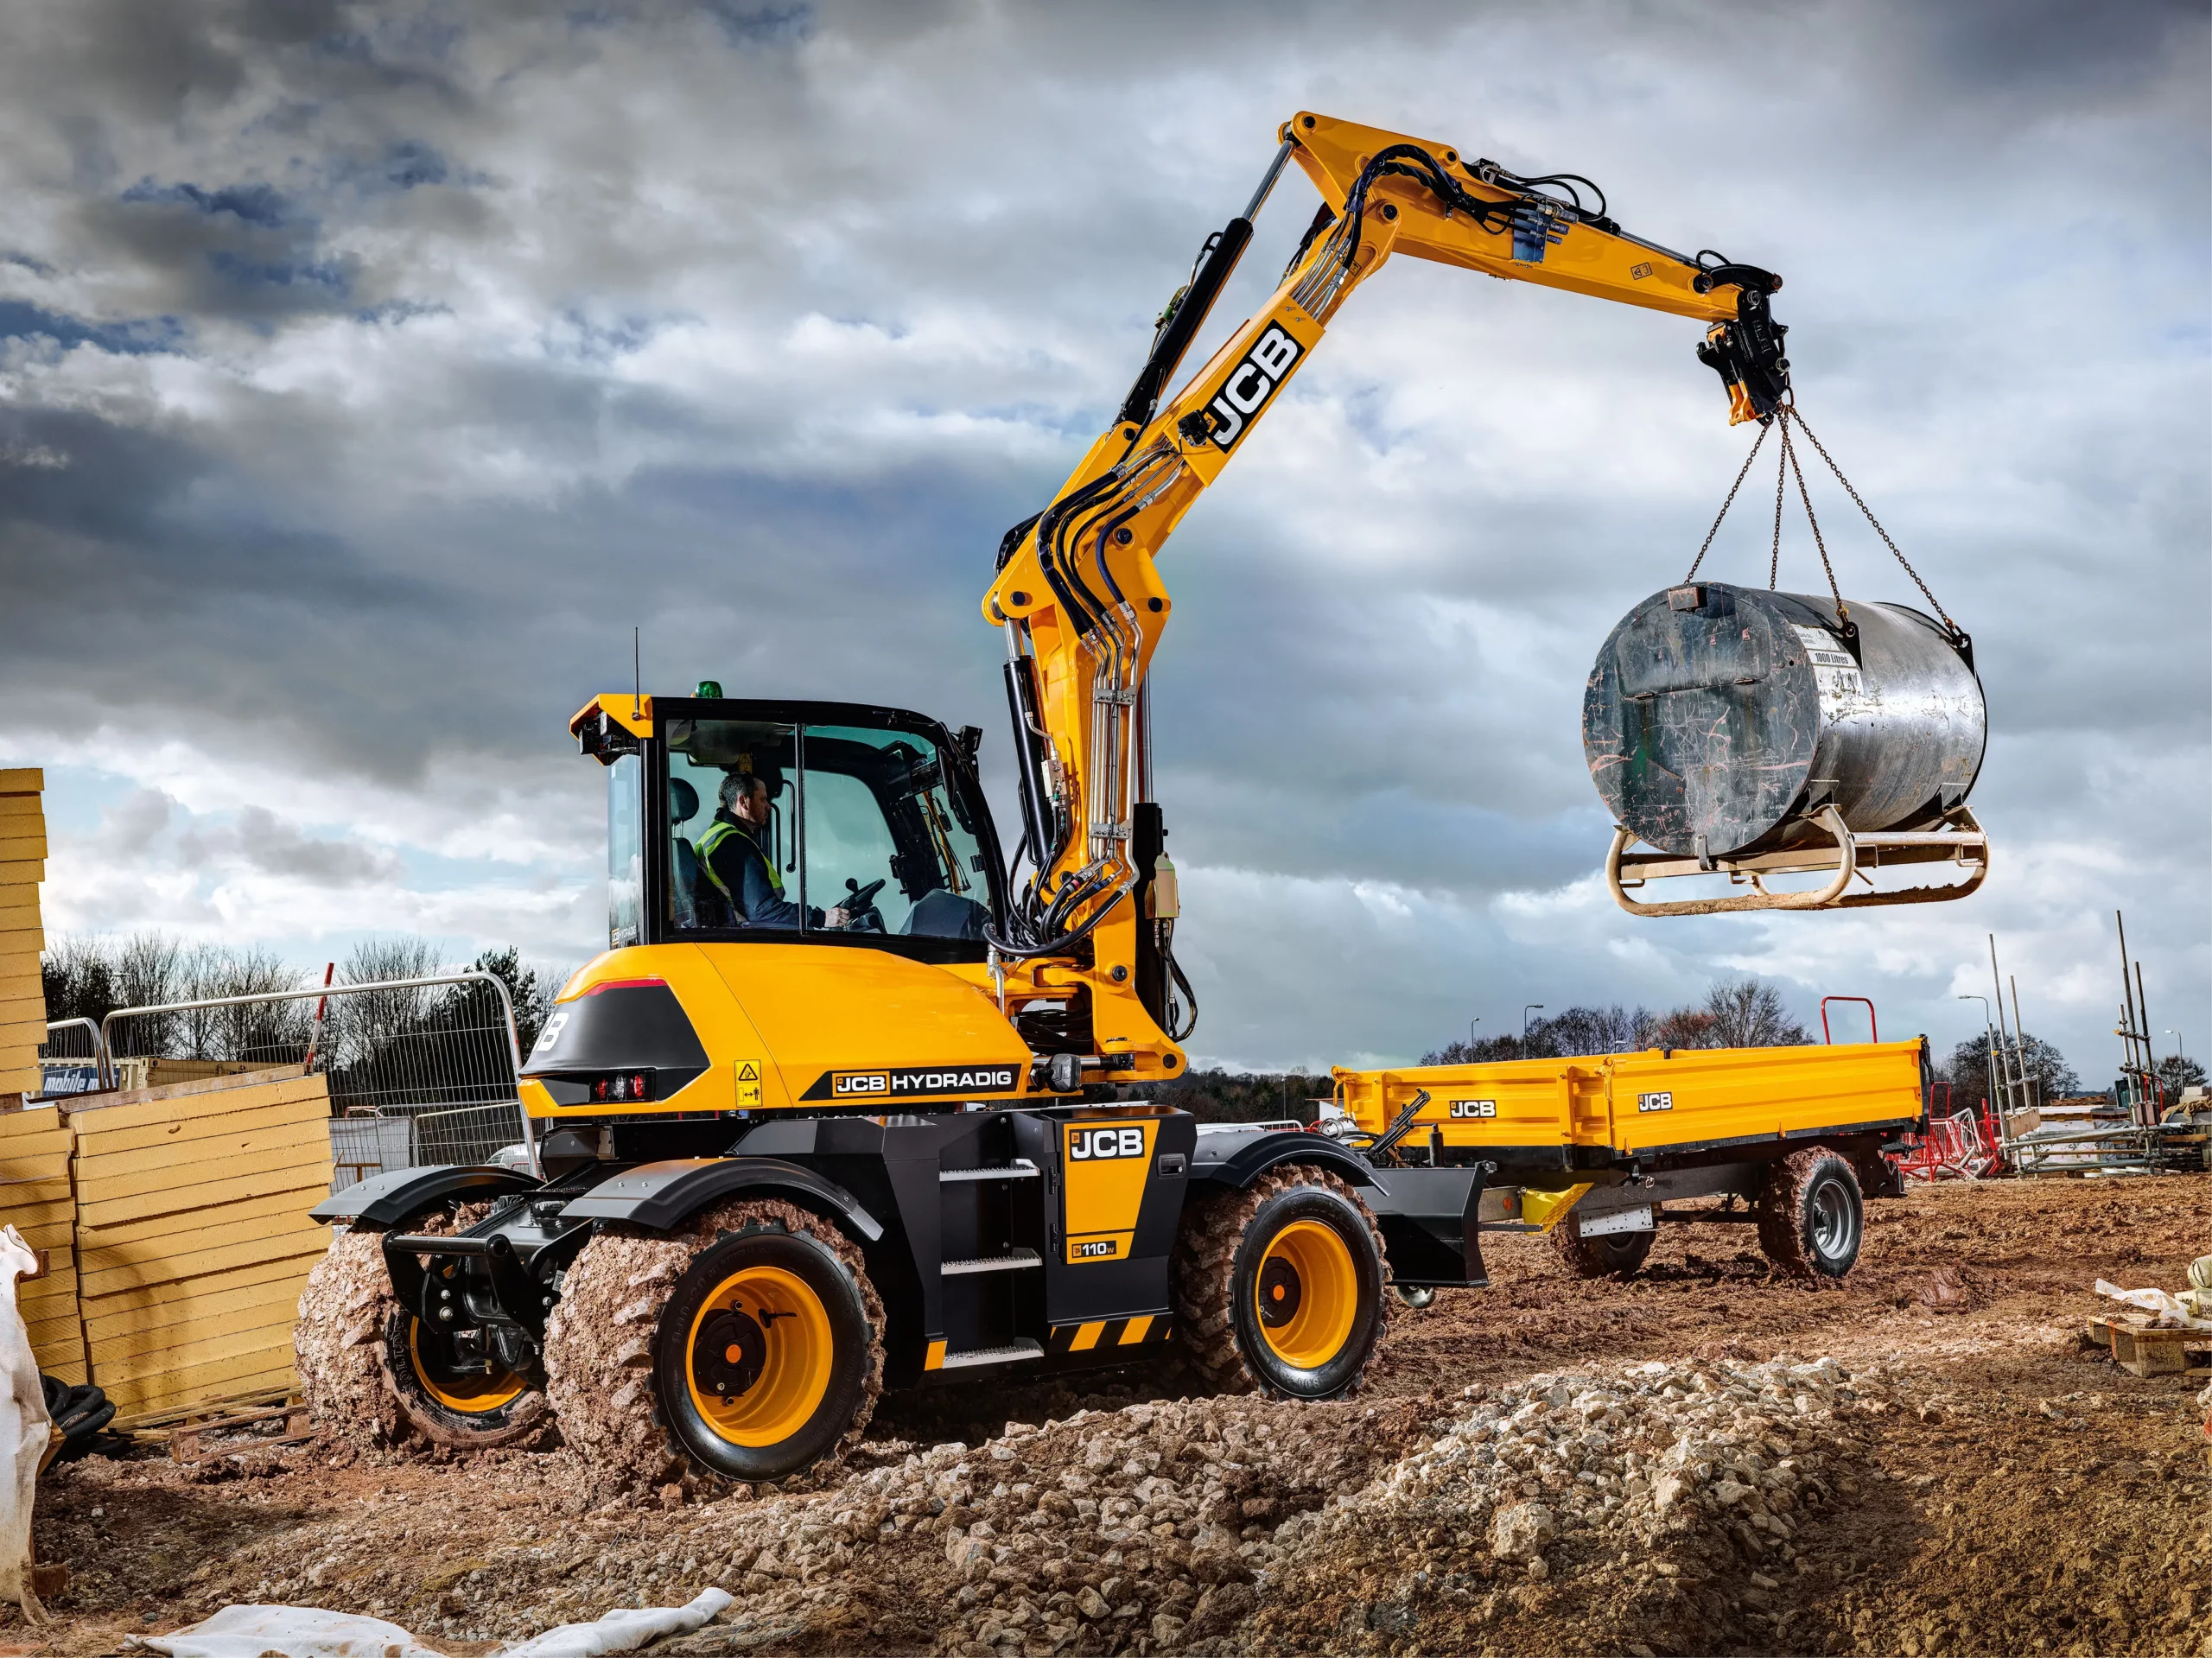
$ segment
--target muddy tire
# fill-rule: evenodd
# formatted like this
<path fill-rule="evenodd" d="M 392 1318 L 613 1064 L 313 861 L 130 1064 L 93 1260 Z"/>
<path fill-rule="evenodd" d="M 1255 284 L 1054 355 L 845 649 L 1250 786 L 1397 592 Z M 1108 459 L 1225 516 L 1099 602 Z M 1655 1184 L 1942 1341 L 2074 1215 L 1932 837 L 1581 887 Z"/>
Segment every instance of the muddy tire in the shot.
<path fill-rule="evenodd" d="M 1217 1192 L 1195 1198 L 1187 1210 L 1171 1259 L 1171 1289 L 1183 1358 L 1207 1383 L 1227 1394 L 1263 1391 L 1273 1397 L 1316 1400 L 1338 1397 L 1356 1385 L 1382 1335 L 1389 1270 L 1382 1242 L 1372 1216 L 1349 1185 L 1335 1175 L 1300 1166 L 1277 1166 L 1242 1192 Z"/>
<path fill-rule="evenodd" d="M 1656 1229 L 1585 1238 L 1580 1232 L 1580 1215 L 1571 1210 L 1549 1234 L 1553 1248 L 1570 1269 L 1585 1280 L 1630 1274 L 1640 1269 L 1656 1242 Z"/>
<path fill-rule="evenodd" d="M 1810 1146 L 1771 1165 L 1758 1199 L 1758 1231 L 1761 1249 L 1776 1266 L 1803 1277 L 1840 1279 L 1849 1271 L 1858 1257 L 1864 1235 L 1864 1208 L 1859 1185 L 1848 1161 L 1827 1147 Z"/>
<path fill-rule="evenodd" d="M 396 1306 L 381 1253 L 383 1229 L 358 1224 L 336 1233 L 327 1253 L 312 1268 L 299 1301 L 294 1337 L 296 1370 L 312 1426 L 365 1447 L 393 1445 L 403 1436 L 402 1420 L 383 1373 L 381 1347 L 385 1324 Z"/>
<path fill-rule="evenodd" d="M 569 1268 L 549 1324 L 546 1345 L 547 1390 L 564 1441 L 582 1457 L 596 1487 L 611 1494 L 632 1495 L 692 1474 L 728 1480 L 766 1481 L 837 1461 L 862 1436 L 881 1389 L 883 1311 L 858 1247 L 827 1221 L 788 1202 L 746 1198 L 715 1205 L 671 1236 L 608 1231 L 591 1240 Z M 785 1411 L 804 1420 L 766 1445 L 744 1445 L 758 1424 L 725 1422 L 728 1438 L 713 1432 L 715 1375 L 702 1375 L 699 1396 L 685 1383 L 700 1335 L 735 1280 L 781 1282 L 785 1277 L 810 1286 L 836 1347 L 817 1405 Z M 729 1344 L 755 1363 L 748 1381 L 776 1386 L 776 1375 L 760 1371 L 757 1324 L 741 1344 L 734 1334 Z M 770 1329 L 791 1314 L 768 1311 Z"/>
<path fill-rule="evenodd" d="M 535 1375 L 505 1377 L 489 1397 L 455 1393 L 454 1378 L 424 1358 L 412 1335 L 416 1320 L 401 1306 L 392 1291 L 381 1250 L 385 1229 L 359 1223 L 340 1234 L 312 1271 L 300 1300 L 295 1332 L 296 1363 L 311 1422 L 365 1447 L 391 1447 L 415 1441 L 467 1450 L 512 1444 L 530 1437 L 543 1425 L 547 1411 L 544 1392 Z M 473 1224 L 489 1212 L 489 1204 L 441 1206 L 409 1217 L 397 1230 L 444 1236 Z"/>

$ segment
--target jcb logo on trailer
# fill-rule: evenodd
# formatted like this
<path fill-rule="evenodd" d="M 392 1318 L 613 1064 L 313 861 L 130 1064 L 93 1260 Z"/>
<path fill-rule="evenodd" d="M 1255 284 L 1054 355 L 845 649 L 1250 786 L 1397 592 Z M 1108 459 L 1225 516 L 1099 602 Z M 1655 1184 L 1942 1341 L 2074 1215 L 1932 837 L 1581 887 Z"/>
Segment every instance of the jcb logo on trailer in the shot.
<path fill-rule="evenodd" d="M 1069 1155 L 1072 1160 L 1095 1160 L 1143 1157 L 1145 1150 L 1145 1136 L 1141 1127 L 1077 1128 L 1069 1138 Z"/>
<path fill-rule="evenodd" d="M 1455 1119 L 1491 1119 L 1497 1116 L 1497 1105 L 1494 1100 L 1456 1100 L 1450 1102 L 1449 1115 Z"/>
<path fill-rule="evenodd" d="M 1672 1111 L 1674 1101 L 1671 1090 L 1661 1092 L 1640 1093 L 1637 1096 L 1637 1109 L 1640 1113 Z"/>
<path fill-rule="evenodd" d="M 1303 352 L 1297 340 L 1278 324 L 1268 328 L 1229 376 L 1206 409 L 1211 417 L 1210 440 L 1224 452 L 1231 449 L 1252 418 L 1255 418 L 1276 389 L 1288 375 Z"/>

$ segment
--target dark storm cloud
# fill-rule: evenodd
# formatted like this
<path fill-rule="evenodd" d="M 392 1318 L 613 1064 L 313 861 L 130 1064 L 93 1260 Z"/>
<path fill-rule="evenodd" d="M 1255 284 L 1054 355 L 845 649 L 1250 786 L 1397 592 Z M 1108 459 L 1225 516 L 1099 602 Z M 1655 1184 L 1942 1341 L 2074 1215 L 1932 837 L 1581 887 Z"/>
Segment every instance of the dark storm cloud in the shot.
<path fill-rule="evenodd" d="M 1178 615 L 1159 665 L 1162 788 L 1192 885 L 1209 1051 L 1253 1060 L 1414 1051 L 1448 1035 L 1461 995 L 1645 998 L 1751 960 L 1812 987 L 1867 961 L 1914 1007 L 1941 1003 L 1944 963 L 1989 924 L 2044 937 L 2053 980 L 2088 948 L 2068 917 L 2160 895 L 2164 947 L 2207 984 L 2204 624 L 2205 21 L 2201 6 L 1840 5 L 995 7 L 644 3 L 583 7 L 206 3 L 146 8 L 117 3 L 27 8 L 0 27 L 0 175 L 15 207 L 0 267 L 0 574 L 16 620 L 1 672 L 21 708 L 57 691 L 137 745 L 293 765 L 319 787 L 415 791 L 429 815 L 467 822 L 523 789 L 575 820 L 531 825 L 589 868 L 597 829 L 560 727 L 587 695 L 626 683 L 633 623 L 656 683 L 887 701 L 985 727 L 1003 766 L 997 639 L 975 611 L 1000 531 L 1040 504 L 1113 409 L 1200 239 L 1249 193 L 1279 119 L 1304 106 L 1446 138 L 1518 168 L 1590 171 L 1631 229 L 1776 264 L 1807 411 L 1977 643 L 1996 733 L 1980 794 L 2006 849 L 1986 899 L 1873 931 L 1642 926 L 1557 894 L 1594 867 L 1607 835 L 1576 742 L 1581 676 L 1613 619 L 1686 567 L 1749 437 L 1725 430 L 1689 324 L 1402 262 L 1348 307 L 1328 346 L 1166 555 Z M 224 867 L 308 880 L 330 838 L 270 801 L 294 843 L 233 812 Z M 1817 468 L 1823 526 L 1848 592 L 1919 600 Z M 1259 304 L 1310 211 L 1289 177 L 1220 311 L 1223 325 Z M 2037 872 L 2111 848 L 2114 799 L 2151 781 L 2161 807 L 2129 835 L 2133 868 L 2068 893 Z M 1771 473 L 1715 541 L 1716 571 L 1764 579 Z M 1808 536 L 1790 526 L 1783 585 L 1821 584 Z"/>

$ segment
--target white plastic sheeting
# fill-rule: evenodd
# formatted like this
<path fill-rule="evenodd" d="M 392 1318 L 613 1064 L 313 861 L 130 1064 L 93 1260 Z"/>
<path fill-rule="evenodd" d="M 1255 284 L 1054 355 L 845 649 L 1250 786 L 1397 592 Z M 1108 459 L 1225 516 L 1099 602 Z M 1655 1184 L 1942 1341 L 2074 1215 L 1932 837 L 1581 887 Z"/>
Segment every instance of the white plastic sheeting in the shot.
<path fill-rule="evenodd" d="M 289 1606 L 228 1606 L 197 1625 L 166 1636 L 130 1637 L 130 1647 L 175 1658 L 443 1658 L 400 1626 L 365 1616 Z M 730 1605 L 733 1597 L 720 1589 L 709 1589 L 683 1607 L 617 1610 L 590 1623 L 563 1625 L 499 1653 L 495 1658 L 593 1658 L 635 1649 L 660 1636 L 694 1630 Z"/>
<path fill-rule="evenodd" d="M 701 1627 L 733 1603 L 733 1596 L 719 1589 L 709 1589 L 683 1607 L 615 1610 L 591 1623 L 563 1625 L 512 1648 L 504 1648 L 495 1658 L 599 1658 L 602 1655 L 629 1651 L 662 1636 L 689 1631 Z"/>
<path fill-rule="evenodd" d="M 177 1658 L 260 1658 L 273 1652 L 285 1658 L 443 1658 L 400 1626 L 368 1617 L 303 1607 L 250 1605 L 228 1605 L 200 1623 L 164 1636 L 131 1636 L 125 1645 Z"/>
<path fill-rule="evenodd" d="M 51 1421 L 46 1407 L 39 1369 L 16 1300 L 16 1278 L 38 1271 L 37 1257 L 12 1224 L 0 1229 L 0 1600 L 15 1600 L 29 1624 L 42 1623 L 46 1617 L 31 1585 L 31 1530 L 36 1481 L 51 1436 Z"/>
<path fill-rule="evenodd" d="M 2172 1293 L 2155 1287 L 2125 1289 L 2099 1278 L 2094 1284 L 2094 1293 L 2153 1315 L 2153 1327 L 2212 1330 L 2212 1319 L 2199 1318 Z"/>

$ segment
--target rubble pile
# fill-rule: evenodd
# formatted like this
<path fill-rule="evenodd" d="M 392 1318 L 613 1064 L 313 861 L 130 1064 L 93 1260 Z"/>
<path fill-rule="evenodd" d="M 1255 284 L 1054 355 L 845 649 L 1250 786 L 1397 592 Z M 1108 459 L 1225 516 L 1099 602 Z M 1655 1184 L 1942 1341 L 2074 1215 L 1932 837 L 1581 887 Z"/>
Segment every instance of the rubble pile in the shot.
<path fill-rule="evenodd" d="M 1828 1496 L 1840 1414 L 1871 1405 L 1881 1386 L 1827 1361 L 1652 1364 L 1554 1374 L 1459 1394 L 1310 1406 L 1224 1396 L 1080 1410 L 1039 1426 L 1015 1422 L 981 1445 L 871 1443 L 812 1489 L 686 1495 L 671 1485 L 653 1502 L 580 1507 L 563 1455 L 499 1454 L 472 1464 L 497 1520 L 457 1512 L 433 1493 L 379 1487 L 349 1509 L 286 1534 L 249 1539 L 193 1574 L 186 1592 L 200 1609 L 245 1601 L 354 1608 L 405 1624 L 428 1641 L 515 1639 L 623 1606 L 676 1605 L 716 1586 L 736 1598 L 706 1638 L 771 1648 L 854 1646 L 984 1658 L 1393 1647 L 1409 1631 L 1429 1646 L 1480 1639 L 1529 1591 L 1620 1582 L 1692 1590 L 1720 1555 L 1744 1566 L 1729 1604 L 1756 1604 L 1794 1560 L 1793 1536 Z"/>
<path fill-rule="evenodd" d="M 1782 1358 L 1763 1363 L 1643 1364 L 1586 1374 L 1539 1375 L 1506 1388 L 1467 1389 L 1464 1413 L 1434 1444 L 1399 1461 L 1370 1486 L 1281 1528 L 1271 1545 L 1290 1566 L 1264 1597 L 1259 1632 L 1278 1645 L 1382 1646 L 1411 1630 L 1427 1642 L 1482 1641 L 1483 1631 L 1517 1614 L 1573 1615 L 1560 1594 L 1533 1592 L 1549 1579 L 1573 1579 L 1570 1596 L 1618 1635 L 1624 1598 L 1683 1602 L 1655 1612 L 1656 1627 L 1675 1624 L 1672 1645 L 1726 1633 L 1738 1618 L 1758 1619 L 1798 1558 L 1793 1538 L 1836 1492 L 1840 1460 L 1855 1448 L 1843 1417 L 1888 1408 L 1889 1385 L 1827 1358 L 1805 1364 Z"/>

